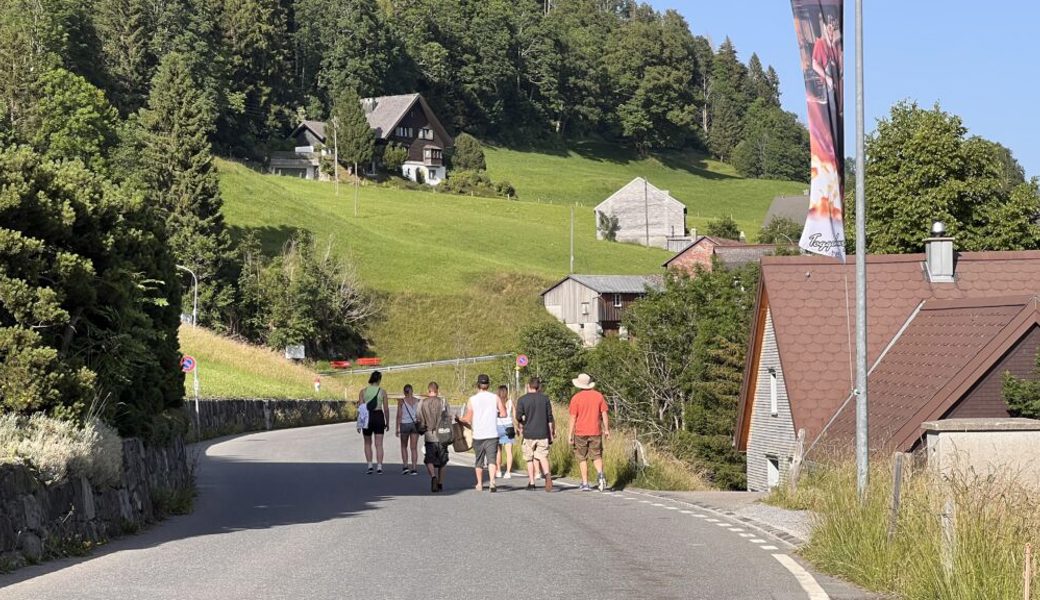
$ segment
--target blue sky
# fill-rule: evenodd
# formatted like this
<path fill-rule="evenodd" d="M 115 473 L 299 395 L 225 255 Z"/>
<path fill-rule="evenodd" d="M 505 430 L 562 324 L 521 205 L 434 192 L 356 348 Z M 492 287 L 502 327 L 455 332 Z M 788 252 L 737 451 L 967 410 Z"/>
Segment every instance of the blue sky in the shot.
<path fill-rule="evenodd" d="M 1040 175 L 1040 40 L 1040 2 L 1012 1 L 983 2 L 958 0 L 923 2 L 916 0 L 869 0 L 864 2 L 866 128 L 872 132 L 876 118 L 885 116 L 893 103 L 909 98 L 928 108 L 938 100 L 944 110 L 959 115 L 970 132 L 1009 146 L 1029 177 Z M 782 105 L 805 121 L 806 106 L 789 0 L 649 0 L 657 10 L 676 9 L 687 19 L 694 34 L 708 36 L 716 47 L 729 35 L 745 63 L 754 51 L 766 65 L 772 64 L 781 77 Z M 846 65 L 846 153 L 854 155 L 854 3 L 847 0 L 845 9 Z"/>

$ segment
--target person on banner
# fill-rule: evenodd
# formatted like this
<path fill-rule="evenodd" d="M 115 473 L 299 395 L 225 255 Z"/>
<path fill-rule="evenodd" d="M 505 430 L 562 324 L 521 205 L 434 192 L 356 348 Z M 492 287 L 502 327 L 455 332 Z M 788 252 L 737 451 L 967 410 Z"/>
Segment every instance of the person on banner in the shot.
<path fill-rule="evenodd" d="M 483 470 L 486 465 L 489 476 L 489 492 L 497 492 L 495 481 L 498 463 L 498 451 L 499 439 L 497 427 L 497 419 L 505 416 L 506 410 L 501 398 L 489 391 L 490 379 L 487 374 L 480 374 L 477 379 L 477 393 L 470 397 L 466 405 L 465 414 L 457 419 L 464 427 L 471 429 L 473 436 L 474 464 L 476 481 L 475 490 L 483 491 Z"/>
<path fill-rule="evenodd" d="M 417 419 L 417 427 L 424 437 L 424 462 L 431 479 L 431 493 L 439 492 L 443 490 L 446 468 L 449 461 L 449 452 L 448 448 L 452 442 L 452 422 L 451 409 L 444 398 L 439 396 L 439 385 L 435 382 L 429 382 L 427 396 L 418 404 Z"/>
<path fill-rule="evenodd" d="M 497 419 L 497 428 L 499 436 L 499 458 L 500 462 L 498 476 L 508 479 L 512 478 L 512 471 L 514 459 L 513 454 L 513 444 L 515 437 L 514 404 L 509 397 L 509 386 L 499 385 L 497 395 L 506 407 L 506 415 Z"/>
<path fill-rule="evenodd" d="M 549 449 L 555 434 L 555 425 L 550 398 L 540 392 L 541 384 L 539 377 L 531 377 L 527 385 L 526 393 L 517 402 L 516 415 L 519 433 L 523 439 L 523 457 L 527 464 L 528 480 L 527 490 L 535 490 L 536 469 L 540 468 L 545 477 L 545 492 L 552 492 L 553 484 L 549 459 Z"/>
<path fill-rule="evenodd" d="M 607 488 L 602 458 L 604 437 L 609 437 L 608 408 L 604 396 L 594 389 L 596 385 L 588 374 L 582 373 L 571 382 L 580 391 L 571 398 L 569 409 L 571 420 L 569 435 L 569 442 L 579 463 L 579 468 L 582 481 L 580 491 L 590 491 L 588 468 L 587 460 L 592 460 L 597 471 L 597 487 L 601 492 Z"/>
<path fill-rule="evenodd" d="M 381 475 L 384 454 L 383 441 L 384 435 L 388 429 L 388 421 L 386 417 L 389 411 L 386 392 L 380 386 L 382 375 L 379 371 L 374 371 L 370 376 L 368 386 L 359 392 L 358 407 L 364 406 L 367 413 L 367 424 L 362 430 L 364 442 L 364 451 L 367 464 L 366 474 L 372 475 L 373 471 L 373 437 L 375 445 L 376 472 Z"/>
<path fill-rule="evenodd" d="M 843 51 L 841 41 L 841 30 L 837 15 L 829 14 L 825 16 L 822 34 L 814 43 L 812 54 L 812 69 L 825 85 L 825 96 L 827 103 L 832 109 L 829 113 L 831 133 L 839 132 L 841 125 L 839 113 L 842 105 L 842 90 L 838 87 L 843 80 Z"/>
<path fill-rule="evenodd" d="M 417 406 L 420 400 L 413 395 L 413 387 L 409 384 L 403 387 L 404 397 L 398 403 L 396 430 L 396 435 L 400 440 L 402 463 L 402 475 L 417 475 L 418 446 L 419 433 L 416 427 Z M 409 449 L 411 459 L 409 462 Z"/>

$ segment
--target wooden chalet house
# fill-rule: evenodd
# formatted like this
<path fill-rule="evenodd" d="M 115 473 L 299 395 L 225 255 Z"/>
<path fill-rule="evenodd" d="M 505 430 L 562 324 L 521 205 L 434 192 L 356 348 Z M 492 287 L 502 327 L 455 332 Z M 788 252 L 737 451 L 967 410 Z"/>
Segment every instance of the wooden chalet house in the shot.
<path fill-rule="evenodd" d="M 374 132 L 377 145 L 397 144 L 407 148 L 408 156 L 401 168 L 401 175 L 413 181 L 421 181 L 429 185 L 438 185 L 447 175 L 444 153 L 453 146 L 453 140 L 422 96 L 415 92 L 411 94 L 360 99 L 367 119 Z M 309 179 L 321 179 L 320 167 L 321 157 L 330 155 L 327 123 L 305 120 L 290 135 L 295 144 L 294 152 L 272 152 L 269 172 Z M 376 163 L 367 166 L 370 172 L 374 172 Z"/>
<path fill-rule="evenodd" d="M 582 275 L 571 274 L 541 293 L 546 310 L 580 336 L 585 346 L 594 346 L 605 336 L 623 334 L 622 321 L 624 313 L 631 304 L 646 295 L 649 289 L 661 289 L 663 279 L 658 276 Z"/>

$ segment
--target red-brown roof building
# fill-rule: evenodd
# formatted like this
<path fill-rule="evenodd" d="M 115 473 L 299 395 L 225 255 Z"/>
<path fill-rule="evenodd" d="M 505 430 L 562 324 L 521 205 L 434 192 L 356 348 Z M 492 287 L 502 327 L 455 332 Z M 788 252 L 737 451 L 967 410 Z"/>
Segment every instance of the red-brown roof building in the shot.
<path fill-rule="evenodd" d="M 737 267 L 750 262 L 757 262 L 761 257 L 777 253 L 777 244 L 747 244 L 743 242 L 710 236 L 700 236 L 690 244 L 667 261 L 662 265 L 665 269 L 684 271 L 690 274 L 694 274 L 698 264 L 710 273 L 716 258 L 719 263 L 728 268 Z"/>
<path fill-rule="evenodd" d="M 953 417 L 1008 417 L 1001 393 L 1001 375 L 1008 371 L 1019 377 L 1031 376 L 1040 340 L 1040 251 L 954 253 L 952 238 L 926 239 L 927 254 L 867 256 L 868 336 L 870 447 L 872 451 L 911 450 L 920 443 L 922 422 Z M 738 449 L 747 453 L 748 488 L 765 490 L 785 478 L 798 430 L 805 430 L 806 456 L 852 449 L 854 441 L 854 330 L 856 301 L 854 265 L 820 256 L 762 257 L 762 274 L 742 389 L 735 440 Z"/>

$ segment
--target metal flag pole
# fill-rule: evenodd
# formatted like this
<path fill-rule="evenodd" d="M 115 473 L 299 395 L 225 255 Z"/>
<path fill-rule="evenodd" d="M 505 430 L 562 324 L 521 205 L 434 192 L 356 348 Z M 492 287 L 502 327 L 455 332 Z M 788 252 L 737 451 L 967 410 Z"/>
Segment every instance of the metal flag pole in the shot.
<path fill-rule="evenodd" d="M 856 77 L 856 176 L 855 189 L 856 231 L 856 361 L 857 365 L 856 386 L 857 397 L 856 410 L 856 438 L 857 490 L 861 501 L 865 499 L 868 483 L 869 464 L 868 449 L 868 423 L 866 302 L 866 245 L 865 224 L 866 218 L 864 132 L 863 24 L 862 0 L 855 0 L 855 30 L 856 42 L 855 55 Z"/>

